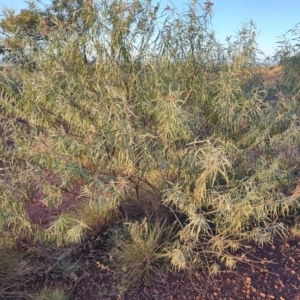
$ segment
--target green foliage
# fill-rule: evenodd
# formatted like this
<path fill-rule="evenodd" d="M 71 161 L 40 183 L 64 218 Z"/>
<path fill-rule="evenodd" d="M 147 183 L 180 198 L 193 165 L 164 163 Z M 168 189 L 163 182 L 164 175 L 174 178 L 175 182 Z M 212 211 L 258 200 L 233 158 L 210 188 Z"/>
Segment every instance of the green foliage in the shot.
<path fill-rule="evenodd" d="M 12 63 L 16 63 L 24 65 L 29 62 L 27 55 L 26 50 L 24 43 L 25 40 L 31 41 L 31 46 L 33 46 L 32 42 L 41 40 L 43 38 L 39 32 L 40 27 L 41 29 L 40 21 L 40 17 L 38 13 L 33 10 L 26 9 L 22 11 L 17 15 L 11 10 L 4 10 L 4 18 L 0 21 L 1 34 L 2 38 L 0 41 L 0 53 L 4 54 L 3 59 L 8 62 Z"/>
<path fill-rule="evenodd" d="M 20 14 L 16 16 L 12 14 L 9 14 L 6 19 L 2 19 L 1 24 L 1 28 L 6 31 L 12 33 L 17 30 L 18 31 L 29 31 L 29 33 L 35 29 L 36 29 L 39 20 L 38 17 L 33 11 L 29 10 L 21 10 Z"/>
<path fill-rule="evenodd" d="M 299 72 L 300 56 L 299 58 L 300 52 L 300 43 L 299 45 L 300 37 L 300 24 L 296 24 L 294 28 L 289 30 L 286 34 L 282 36 L 282 39 L 278 43 L 278 48 L 275 57 L 276 61 L 282 66 L 283 75 L 282 90 L 286 93 L 290 92 L 294 94 L 299 94 L 299 82 L 300 76 Z"/>
<path fill-rule="evenodd" d="M 170 7 L 154 7 L 150 1 L 134 1 L 129 3 L 118 0 L 97 1 L 54 1 L 49 10 L 47 32 L 40 41 L 24 36 L 21 43 L 32 69 L 16 61 L 10 73 L 5 75 L 1 87 L 0 107 L 1 111 L 1 179 L 0 226 L 3 231 L 34 238 L 43 242 L 55 242 L 59 245 L 80 242 L 89 231 L 110 226 L 118 219 L 130 223 L 126 238 L 120 238 L 114 254 L 119 265 L 125 268 L 127 279 L 132 283 L 156 270 L 161 259 L 168 259 L 175 269 L 202 267 L 216 273 L 222 264 L 232 269 L 239 258 L 233 254 L 253 241 L 262 245 L 270 243 L 275 235 L 286 236 L 289 231 L 284 219 L 299 210 L 299 198 L 292 195 L 299 172 L 299 112 L 298 75 L 294 71 L 288 94 L 286 80 L 279 85 L 276 101 L 266 100 L 268 92 L 256 74 L 256 56 L 259 52 L 255 40 L 255 24 L 244 25 L 233 41 L 229 39 L 225 47 L 219 44 L 210 28 L 211 7 L 200 8 L 194 0 L 187 11 L 177 16 Z M 43 226 L 27 213 L 36 201 L 48 211 L 55 210 L 51 220 Z M 73 209 L 58 210 L 66 201 L 64 192 L 75 195 Z M 145 216 L 159 220 L 153 224 L 140 221 Z M 170 225 L 179 228 L 175 238 L 169 231 Z M 79 191 L 73 194 L 72 187 L 80 185 Z M 285 75 L 294 64 L 286 64 Z M 17 49 L 11 49 L 12 54 L 18 54 Z M 50 171 L 54 178 L 45 176 Z M 42 199 L 36 199 L 39 191 Z"/>
<path fill-rule="evenodd" d="M 54 240 L 56 241 L 58 245 L 60 245 L 64 243 L 79 243 L 82 239 L 87 229 L 89 229 L 88 227 L 83 221 L 72 218 L 62 214 L 48 227 L 46 231 L 46 236 L 47 234 L 49 241 Z"/>

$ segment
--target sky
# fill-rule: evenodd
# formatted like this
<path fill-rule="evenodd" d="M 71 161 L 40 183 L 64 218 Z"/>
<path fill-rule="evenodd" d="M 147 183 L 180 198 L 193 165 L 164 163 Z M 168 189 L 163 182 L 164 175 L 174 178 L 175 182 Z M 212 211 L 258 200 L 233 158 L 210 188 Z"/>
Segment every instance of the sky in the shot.
<path fill-rule="evenodd" d="M 234 36 L 242 27 L 242 23 L 246 23 L 251 20 L 256 23 L 259 35 L 257 40 L 260 49 L 264 52 L 266 56 L 272 56 L 277 41 L 281 40 L 281 36 L 300 22 L 300 0 L 212 0 L 213 4 L 212 8 L 213 12 L 212 26 L 218 40 L 223 43 L 227 36 Z M 159 1 L 153 0 L 153 4 L 160 2 L 162 8 L 168 5 L 178 7 L 179 11 L 187 9 L 188 0 L 163 0 Z M 0 0 L 0 8 L 5 7 L 18 9 L 26 8 L 27 4 L 24 0 Z M 43 0 L 44 3 L 49 3 L 49 0 Z M 200 2 L 205 2 L 204 0 Z"/>

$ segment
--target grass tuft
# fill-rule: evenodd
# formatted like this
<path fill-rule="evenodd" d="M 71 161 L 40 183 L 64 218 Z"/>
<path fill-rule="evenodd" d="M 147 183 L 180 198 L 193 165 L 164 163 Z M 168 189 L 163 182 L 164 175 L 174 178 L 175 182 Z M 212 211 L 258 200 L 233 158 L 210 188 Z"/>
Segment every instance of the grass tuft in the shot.
<path fill-rule="evenodd" d="M 139 283 L 144 282 L 148 282 L 154 276 L 159 276 L 162 270 L 167 266 L 166 259 L 166 251 L 171 247 L 174 236 L 174 230 L 163 223 L 156 221 L 153 225 L 145 218 L 141 223 L 130 223 L 126 224 L 125 232 L 123 236 L 117 235 L 114 239 L 114 245 L 110 253 L 113 261 L 113 265 L 119 272 L 121 271 L 123 280 L 122 284 L 127 288 L 134 286 Z"/>

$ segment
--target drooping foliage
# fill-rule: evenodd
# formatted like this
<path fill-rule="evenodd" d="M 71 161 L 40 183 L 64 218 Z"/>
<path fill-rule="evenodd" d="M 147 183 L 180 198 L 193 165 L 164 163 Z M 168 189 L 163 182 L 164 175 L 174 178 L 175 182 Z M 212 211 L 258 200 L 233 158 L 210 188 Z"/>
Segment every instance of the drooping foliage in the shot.
<path fill-rule="evenodd" d="M 127 222 L 141 222 L 146 216 L 149 223 L 164 218 L 163 226 L 175 226 L 167 248 L 156 246 L 175 268 L 209 267 L 212 272 L 217 272 L 222 264 L 232 268 L 241 257 L 234 255 L 234 251 L 246 248 L 249 241 L 263 244 L 271 242 L 275 235 L 287 236 L 288 232 L 284 217 L 297 211 L 299 207 L 298 195 L 292 193 L 297 181 L 299 169 L 299 94 L 292 89 L 290 94 L 279 94 L 275 101 L 266 101 L 267 91 L 261 79 L 255 80 L 257 45 L 255 39 L 255 23 L 245 24 L 234 40 L 228 39 L 226 46 L 218 43 L 210 26 L 212 5 L 198 5 L 194 0 L 186 11 L 180 14 L 173 8 L 156 6 L 150 1 L 135 1 L 110 0 L 97 2 L 77 1 L 54 1 L 44 14 L 30 10 L 23 11 L 17 16 L 10 15 L 1 21 L 1 29 L 9 32 L 9 36 L 4 35 L 1 42 L 5 43 L 14 38 L 20 40 L 23 47 L 10 47 L 9 55 L 18 55 L 20 50 L 26 57 L 26 63 L 15 58 L 11 72 L 5 76 L 1 86 L 1 123 L 2 137 L 1 150 L 2 178 L 1 182 L 0 223 L 2 230 L 11 230 L 16 234 L 32 235 L 43 241 L 55 241 L 59 244 L 80 241 L 85 234 L 100 223 L 110 227 L 117 218 Z M 77 210 L 61 213 L 44 228 L 35 223 L 28 213 L 38 189 L 44 196 L 39 200 L 46 207 L 57 207 L 64 199 L 64 194 L 77 184 L 81 185 Z M 122 239 L 122 249 L 113 252 L 123 256 L 136 240 L 131 232 L 129 248 Z M 139 236 L 138 243 L 148 240 Z M 154 238 L 149 231 L 147 226 L 147 237 Z M 52 181 L 45 174 L 52 174 Z"/>

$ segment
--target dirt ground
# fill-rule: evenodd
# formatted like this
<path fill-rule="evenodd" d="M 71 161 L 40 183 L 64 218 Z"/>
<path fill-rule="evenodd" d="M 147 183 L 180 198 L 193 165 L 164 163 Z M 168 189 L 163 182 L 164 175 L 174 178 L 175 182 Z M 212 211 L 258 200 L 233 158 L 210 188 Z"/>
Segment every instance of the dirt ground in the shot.
<path fill-rule="evenodd" d="M 154 278 L 149 284 L 140 286 L 126 293 L 123 298 L 128 300 L 159 299 L 181 300 L 186 299 L 228 300 L 249 299 L 266 299 L 295 300 L 300 299 L 300 238 L 292 237 L 285 241 L 276 240 L 274 245 L 261 248 L 257 247 L 253 249 L 252 256 L 253 261 L 263 260 L 261 264 L 251 263 L 238 263 L 237 268 L 232 271 L 225 270 L 219 275 L 212 278 L 200 272 L 191 274 L 182 272 L 178 274 L 165 274 L 160 277 Z M 96 300 L 123 299 L 113 295 L 117 283 L 113 276 L 108 269 L 102 268 L 97 262 L 102 261 L 101 252 L 97 251 L 100 241 L 95 239 L 93 243 L 85 246 L 86 255 L 90 257 L 90 267 L 77 275 L 79 281 L 73 288 L 71 299 L 77 300 Z"/>
<path fill-rule="evenodd" d="M 151 279 L 149 284 L 142 284 L 126 292 L 123 296 L 119 296 L 117 287 L 120 281 L 111 268 L 107 267 L 109 259 L 105 249 L 105 235 L 96 235 L 87 239 L 76 248 L 69 252 L 64 250 L 60 263 L 67 261 L 68 266 L 62 271 L 57 263 L 60 259 L 51 262 L 53 255 L 39 257 L 40 263 L 51 267 L 34 275 L 28 283 L 28 289 L 38 290 L 45 286 L 52 287 L 63 286 L 73 300 L 116 300 L 120 299 L 129 300 L 152 300 L 156 299 L 181 300 L 187 299 L 204 300 L 272 299 L 285 300 L 300 300 L 300 238 L 292 236 L 286 240 L 276 240 L 273 245 L 263 247 L 253 246 L 248 263 L 238 263 L 236 270 L 222 270 L 219 275 L 212 277 L 202 272 L 180 272 L 176 274 L 166 272 Z"/>

